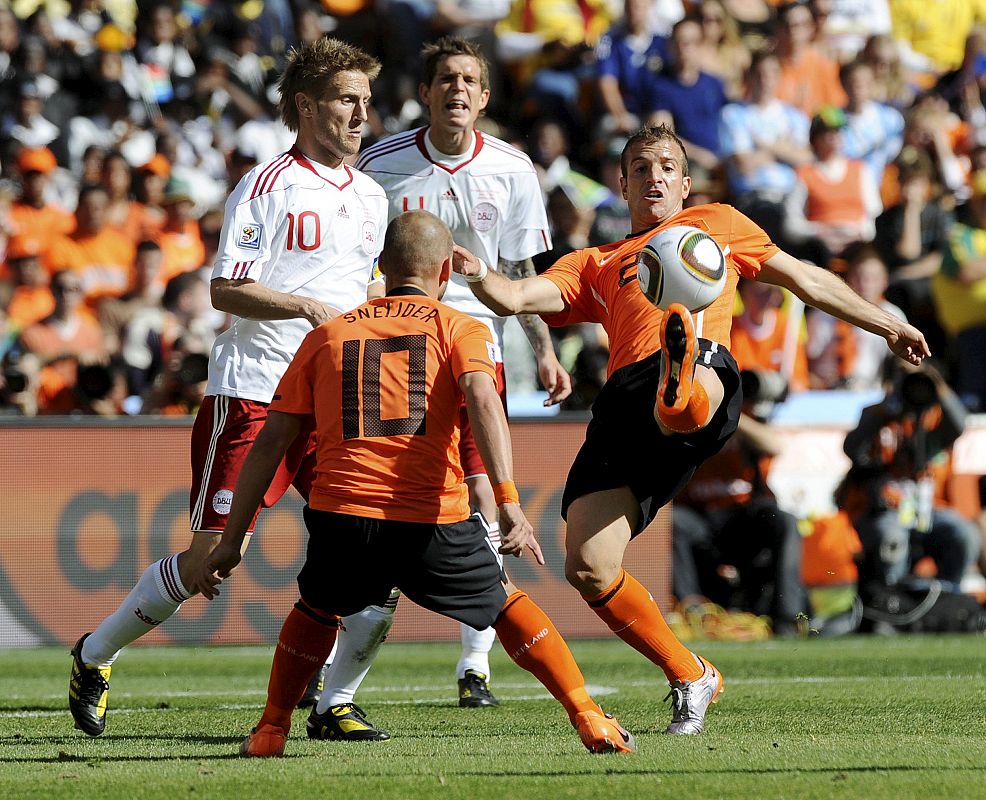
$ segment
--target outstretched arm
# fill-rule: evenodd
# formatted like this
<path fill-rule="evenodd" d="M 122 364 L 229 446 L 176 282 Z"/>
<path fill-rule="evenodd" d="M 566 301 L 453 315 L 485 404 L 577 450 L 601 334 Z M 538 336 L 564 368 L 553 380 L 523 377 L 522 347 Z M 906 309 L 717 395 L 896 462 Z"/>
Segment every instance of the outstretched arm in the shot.
<path fill-rule="evenodd" d="M 459 384 L 465 396 L 469 419 L 483 463 L 486 467 L 491 482 L 495 487 L 507 485 L 516 493 L 512 478 L 512 453 L 510 435 L 506 417 L 494 382 L 490 375 L 480 372 L 468 372 L 459 377 Z M 521 510 L 518 497 L 498 497 L 498 514 L 502 537 L 501 553 L 520 557 L 525 547 L 530 549 L 538 563 L 543 565 L 545 561 L 531 525 Z"/>
<path fill-rule="evenodd" d="M 863 299 L 833 273 L 801 261 L 782 251 L 763 263 L 758 279 L 788 289 L 806 303 L 868 331 L 882 336 L 896 355 L 913 364 L 918 364 L 931 353 L 923 334 L 916 328 Z"/>
<path fill-rule="evenodd" d="M 558 361 L 547 325 L 537 315 L 527 314 L 520 314 L 518 320 L 536 356 L 538 373 L 542 384 L 549 392 L 549 398 L 544 402 L 545 406 L 555 405 L 568 397 L 573 389 L 571 377 Z M 533 262 L 530 258 L 518 262 L 500 258 L 499 263 L 500 272 L 513 280 L 522 280 L 526 278 L 536 277 Z"/>
<path fill-rule="evenodd" d="M 560 291 L 553 282 L 542 276 L 536 276 L 512 280 L 487 267 L 486 275 L 480 280 L 476 279 L 482 272 L 482 262 L 468 250 L 458 245 L 453 245 L 453 269 L 466 278 L 473 293 L 492 310 L 501 316 L 511 316 L 519 314 L 543 314 L 558 313 L 565 310 L 565 304 Z"/>

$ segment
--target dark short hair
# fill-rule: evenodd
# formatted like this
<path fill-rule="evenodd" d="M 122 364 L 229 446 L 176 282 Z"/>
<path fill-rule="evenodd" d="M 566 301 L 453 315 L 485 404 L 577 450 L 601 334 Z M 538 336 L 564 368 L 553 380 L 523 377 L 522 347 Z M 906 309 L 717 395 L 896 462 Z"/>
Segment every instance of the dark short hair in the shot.
<path fill-rule="evenodd" d="M 682 176 L 688 176 L 689 172 L 687 153 L 681 140 L 670 127 L 662 123 L 661 125 L 646 125 L 630 136 L 623 149 L 621 156 L 621 171 L 625 180 L 628 166 L 627 160 L 631 147 L 638 143 L 650 144 L 660 142 L 674 142 L 680 150 L 682 155 Z"/>
<path fill-rule="evenodd" d="M 478 62 L 480 69 L 480 83 L 483 90 L 489 89 L 490 83 L 489 64 L 480 47 L 476 43 L 459 37 L 445 36 L 432 43 L 427 44 L 421 51 L 422 69 L 422 81 L 426 86 L 430 86 L 438 72 L 439 64 L 446 58 L 459 55 L 472 57 Z"/>

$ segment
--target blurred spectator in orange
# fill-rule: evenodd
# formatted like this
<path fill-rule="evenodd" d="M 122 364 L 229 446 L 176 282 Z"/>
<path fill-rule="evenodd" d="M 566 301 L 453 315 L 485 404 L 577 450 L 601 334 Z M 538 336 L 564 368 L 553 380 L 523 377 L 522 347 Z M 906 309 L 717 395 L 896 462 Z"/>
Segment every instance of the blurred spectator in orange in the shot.
<path fill-rule="evenodd" d="M 205 250 L 198 223 L 192 214 L 194 206 L 188 181 L 173 176 L 168 183 L 162 200 L 166 215 L 165 223 L 157 239 L 161 247 L 163 260 L 161 280 L 165 283 L 177 275 L 204 266 Z"/>
<path fill-rule="evenodd" d="M 812 120 L 810 130 L 810 145 L 815 158 L 814 162 L 797 167 L 798 180 L 786 200 L 785 232 L 788 241 L 796 244 L 803 257 L 807 257 L 824 267 L 828 266 L 832 256 L 839 256 L 851 243 L 872 241 L 875 233 L 875 220 L 882 209 L 877 183 L 862 161 L 846 158 L 843 151 L 842 132 L 846 124 L 846 117 L 842 109 L 824 106 Z M 805 247 L 812 240 L 821 241 L 822 248 Z"/>
<path fill-rule="evenodd" d="M 645 85 L 650 75 L 660 73 L 664 68 L 669 56 L 666 40 L 649 29 L 650 0 L 625 0 L 623 18 L 600 38 L 595 50 L 597 89 L 602 105 L 603 116 L 598 126 L 604 134 L 615 133 L 627 134 L 642 126 L 644 109 L 641 104 Z"/>
<path fill-rule="evenodd" d="M 140 238 L 145 239 L 155 238 L 163 227 L 166 215 L 163 206 L 164 191 L 171 174 L 171 164 L 163 154 L 156 153 L 150 160 L 137 169 L 133 177 L 132 190 L 135 200 L 139 205 L 141 219 Z"/>
<path fill-rule="evenodd" d="M 23 148 L 17 155 L 16 162 L 22 185 L 21 193 L 11 206 L 10 221 L 12 232 L 30 237 L 41 243 L 43 253 L 48 250 L 52 241 L 60 235 L 69 233 L 75 228 L 75 221 L 71 213 L 48 200 L 47 193 L 51 173 L 58 167 L 54 155 L 48 148 Z"/>
<path fill-rule="evenodd" d="M 838 78 L 838 64 L 820 52 L 812 43 L 815 27 L 814 19 L 807 5 L 799 3 L 788 3 L 778 8 L 778 23 L 776 40 L 777 52 L 781 67 L 781 75 L 777 93 L 779 99 L 794 106 L 810 117 L 825 105 L 840 107 L 846 104 L 846 97 Z"/>
<path fill-rule="evenodd" d="M 807 315 L 807 349 L 812 388 L 823 389 L 876 390 L 882 387 L 885 361 L 892 356 L 880 336 L 850 325 L 817 309 L 811 309 Z M 886 299 L 885 294 L 888 284 L 888 269 L 873 246 L 863 245 L 851 249 L 846 258 L 845 280 L 849 286 L 867 301 L 902 319 L 907 319 L 902 310 Z"/>
<path fill-rule="evenodd" d="M 703 71 L 720 79 L 724 84 L 727 96 L 732 100 L 738 100 L 742 98 L 744 77 L 750 64 L 751 54 L 748 48 L 743 43 L 736 20 L 728 14 L 721 0 L 704 0 L 699 7 L 697 13 L 702 30 L 701 67 Z"/>
<path fill-rule="evenodd" d="M 55 306 L 54 298 L 49 286 L 48 275 L 41 263 L 40 258 L 43 249 L 40 241 L 32 236 L 19 234 L 10 238 L 7 245 L 6 258 L 12 281 L 12 292 L 6 309 L 8 322 L 13 328 L 19 331 L 37 322 L 51 314 Z"/>
<path fill-rule="evenodd" d="M 785 379 L 791 392 L 809 389 L 808 363 L 803 326 L 803 313 L 801 307 L 795 312 L 782 308 L 784 297 L 782 290 L 773 285 L 741 278 L 738 287 L 738 294 L 743 306 L 742 312 L 733 319 L 730 342 L 730 349 L 741 371 L 761 371 L 778 373 Z"/>
<path fill-rule="evenodd" d="M 75 216 L 76 226 L 72 233 L 55 239 L 44 258 L 51 272 L 69 269 L 76 273 L 81 280 L 86 300 L 94 305 L 102 296 L 121 296 L 131 285 L 135 246 L 133 242 L 107 226 L 108 195 L 101 185 L 82 187 Z"/>
<path fill-rule="evenodd" d="M 107 227 L 120 233 L 130 240 L 136 242 L 140 240 L 143 214 L 141 207 L 132 197 L 131 190 L 133 179 L 132 168 L 119 151 L 110 151 L 104 158 L 99 182 L 107 192 L 108 199 L 107 218 Z"/>
<path fill-rule="evenodd" d="M 55 300 L 55 308 L 49 316 L 25 329 L 20 335 L 20 343 L 25 351 L 36 356 L 43 365 L 39 390 L 39 412 L 44 413 L 65 413 L 74 407 L 73 389 L 76 382 L 79 362 L 92 363 L 107 358 L 108 348 L 100 326 L 85 308 L 82 279 L 75 270 L 66 269 L 53 273 L 50 286 Z"/>

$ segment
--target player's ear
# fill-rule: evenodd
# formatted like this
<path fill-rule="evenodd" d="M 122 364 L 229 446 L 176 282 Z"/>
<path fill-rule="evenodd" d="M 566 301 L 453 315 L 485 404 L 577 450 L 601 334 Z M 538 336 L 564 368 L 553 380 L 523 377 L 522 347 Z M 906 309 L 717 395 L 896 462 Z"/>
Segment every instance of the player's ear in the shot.
<path fill-rule="evenodd" d="M 295 97 L 295 103 L 299 113 L 307 117 L 312 115 L 312 100 L 303 92 L 296 92 Z"/>
<path fill-rule="evenodd" d="M 452 263 L 453 257 L 451 253 L 442 263 L 439 276 L 439 282 L 442 284 L 447 283 L 450 279 L 452 268 Z"/>
<path fill-rule="evenodd" d="M 429 100 L 428 96 L 429 88 L 427 84 L 420 82 L 419 85 L 419 99 L 424 107 L 428 108 L 429 104 Z"/>
<path fill-rule="evenodd" d="M 682 179 L 682 200 L 686 199 L 689 195 L 692 182 L 691 176 L 684 176 Z"/>
<path fill-rule="evenodd" d="M 624 200 L 628 200 L 627 190 L 628 192 L 627 180 L 624 174 L 621 173 L 619 180 L 620 187 L 622 196 Z"/>

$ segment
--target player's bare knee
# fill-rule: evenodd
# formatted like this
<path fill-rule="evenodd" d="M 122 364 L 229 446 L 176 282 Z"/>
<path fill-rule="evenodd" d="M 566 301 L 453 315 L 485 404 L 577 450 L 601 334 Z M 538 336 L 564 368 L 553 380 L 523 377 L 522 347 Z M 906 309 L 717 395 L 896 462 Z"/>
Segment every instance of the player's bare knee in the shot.
<path fill-rule="evenodd" d="M 725 395 L 725 390 L 718 373 L 713 369 L 700 364 L 696 366 L 695 380 L 701 384 L 705 390 L 708 398 L 709 406 L 709 419 L 711 420 L 722 403 Z"/>
<path fill-rule="evenodd" d="M 580 552 L 568 553 L 565 564 L 565 575 L 570 585 L 585 596 L 592 596 L 601 593 L 615 579 L 615 575 L 618 570 L 618 564 L 613 577 L 609 577 L 608 573 L 614 570 L 607 569 L 607 565 L 590 561 Z"/>

